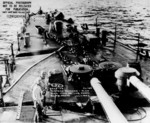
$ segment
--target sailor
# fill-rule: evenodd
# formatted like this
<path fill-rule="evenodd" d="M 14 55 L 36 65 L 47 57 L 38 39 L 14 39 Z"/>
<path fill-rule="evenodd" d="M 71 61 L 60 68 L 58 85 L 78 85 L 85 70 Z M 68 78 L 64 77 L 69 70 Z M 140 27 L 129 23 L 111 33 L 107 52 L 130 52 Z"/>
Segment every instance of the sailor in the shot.
<path fill-rule="evenodd" d="M 46 71 L 41 71 L 40 77 L 41 81 L 41 85 L 42 91 L 45 91 L 47 88 L 47 83 L 48 81 L 46 77 L 47 74 Z"/>
<path fill-rule="evenodd" d="M 55 20 L 52 18 L 50 23 L 49 26 L 48 32 L 49 34 L 55 31 L 55 27 L 54 24 Z"/>
<path fill-rule="evenodd" d="M 48 77 L 49 79 L 52 75 L 52 70 L 49 70 L 48 73 Z"/>
<path fill-rule="evenodd" d="M 74 25 L 74 27 L 73 31 L 77 33 L 78 34 L 79 33 L 77 27 L 77 25 Z"/>
<path fill-rule="evenodd" d="M 54 11 L 54 14 L 57 14 L 58 12 L 58 10 L 56 8 Z"/>
<path fill-rule="evenodd" d="M 42 33 L 43 38 L 43 42 L 45 43 L 46 46 L 48 43 L 49 35 L 48 34 L 48 30 L 44 30 L 43 35 Z"/>
<path fill-rule="evenodd" d="M 21 32 L 23 35 L 26 31 L 26 24 L 24 24 L 21 28 Z"/>
<path fill-rule="evenodd" d="M 43 10 L 41 9 L 41 5 L 37 13 L 40 15 L 44 14 L 43 13 Z"/>
<path fill-rule="evenodd" d="M 89 29 L 87 23 L 83 23 L 81 27 L 84 31 L 87 31 Z"/>
<path fill-rule="evenodd" d="M 54 14 L 55 20 L 64 20 L 64 14 L 56 9 L 55 8 Z"/>
<path fill-rule="evenodd" d="M 46 102 L 44 102 L 45 96 L 44 94 L 43 96 L 42 83 L 42 82 L 40 78 L 38 78 L 33 87 L 32 92 L 32 96 L 34 104 L 34 108 L 37 108 L 39 119 L 40 121 L 42 118 L 43 117 L 47 117 L 46 114 L 46 108 L 47 108 L 44 103 Z"/>
<path fill-rule="evenodd" d="M 41 85 L 41 81 L 38 77 L 38 79 L 33 87 L 32 92 L 32 96 L 34 103 L 34 107 L 37 107 L 38 104 L 41 108 L 42 110 L 43 106 L 43 97 Z"/>
<path fill-rule="evenodd" d="M 43 120 L 42 119 L 43 111 L 44 108 L 43 107 L 43 101 L 44 97 L 42 93 L 41 85 L 41 81 L 38 77 L 38 79 L 35 84 L 32 90 L 32 96 L 34 104 L 34 108 L 36 108 L 38 113 L 39 121 Z"/>
<path fill-rule="evenodd" d="M 108 32 L 105 30 L 103 30 L 102 33 L 102 46 L 106 46 L 107 41 L 108 43 L 108 37 L 107 39 Z"/>
<path fill-rule="evenodd" d="M 29 12 L 27 13 L 26 13 L 25 17 L 26 15 L 25 20 L 25 22 L 26 26 L 28 23 L 30 26 L 30 16 Z"/>
<path fill-rule="evenodd" d="M 58 33 L 56 34 L 62 34 L 63 26 L 63 22 L 61 20 L 57 20 L 54 22 L 54 27 L 56 32 Z"/>
<path fill-rule="evenodd" d="M 13 56 L 11 55 L 9 55 L 8 64 L 9 62 L 9 68 L 12 73 L 14 70 L 15 64 L 15 60 Z"/>
<path fill-rule="evenodd" d="M 47 76 L 47 75 L 46 71 L 41 71 L 40 78 L 41 82 L 40 80 L 40 85 L 42 90 L 43 98 L 43 105 L 46 106 L 45 102 L 46 100 L 46 92 L 48 89 L 48 80 L 46 76 Z"/>
<path fill-rule="evenodd" d="M 50 13 L 46 12 L 45 14 L 46 24 L 49 25 L 51 17 L 50 18 Z"/>
<path fill-rule="evenodd" d="M 138 76 L 141 74 L 134 68 L 127 66 L 128 67 L 123 67 L 118 69 L 115 73 L 115 77 L 117 78 L 116 84 L 118 88 L 119 91 L 122 92 L 127 92 L 125 91 L 129 85 L 129 80 L 128 82 L 129 77 L 134 76 L 132 75 Z"/>

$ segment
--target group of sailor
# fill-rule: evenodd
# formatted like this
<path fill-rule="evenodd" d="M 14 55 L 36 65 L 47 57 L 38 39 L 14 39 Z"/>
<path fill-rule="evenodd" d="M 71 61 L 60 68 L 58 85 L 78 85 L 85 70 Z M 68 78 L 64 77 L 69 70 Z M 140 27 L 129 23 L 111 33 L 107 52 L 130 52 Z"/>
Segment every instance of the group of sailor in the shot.
<path fill-rule="evenodd" d="M 53 73 L 54 75 L 56 70 L 54 69 L 55 70 L 51 70 L 47 73 L 46 71 L 42 71 L 40 75 L 35 82 L 32 87 L 32 96 L 34 104 L 34 108 L 37 108 L 39 114 L 40 113 L 42 114 L 40 115 L 45 115 L 46 109 L 45 101 L 46 99 L 46 93 L 48 90 L 49 79 Z"/>

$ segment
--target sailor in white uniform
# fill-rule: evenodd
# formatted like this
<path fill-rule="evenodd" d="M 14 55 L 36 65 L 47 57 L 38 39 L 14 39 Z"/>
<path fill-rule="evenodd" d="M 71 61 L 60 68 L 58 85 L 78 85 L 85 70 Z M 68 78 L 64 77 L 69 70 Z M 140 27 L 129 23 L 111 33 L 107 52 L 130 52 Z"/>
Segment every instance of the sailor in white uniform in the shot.
<path fill-rule="evenodd" d="M 43 110 L 43 101 L 44 97 L 42 93 L 43 93 L 42 90 L 41 85 L 41 81 L 42 80 L 38 79 L 33 87 L 32 93 L 32 97 L 34 102 L 34 107 L 37 107 L 38 104 Z"/>

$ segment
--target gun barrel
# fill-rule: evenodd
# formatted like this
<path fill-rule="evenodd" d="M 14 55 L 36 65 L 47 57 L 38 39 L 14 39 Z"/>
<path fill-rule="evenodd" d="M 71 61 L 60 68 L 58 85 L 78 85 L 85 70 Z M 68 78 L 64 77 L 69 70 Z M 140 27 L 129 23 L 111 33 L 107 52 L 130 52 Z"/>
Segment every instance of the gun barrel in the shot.
<path fill-rule="evenodd" d="M 127 119 L 126 119 L 115 104 L 112 100 L 112 99 L 107 93 L 102 86 L 100 82 L 97 78 L 92 78 L 91 81 L 91 85 L 95 91 L 99 100 L 99 101 L 101 104 L 108 118 L 111 123 L 128 123 Z"/>
<path fill-rule="evenodd" d="M 131 76 L 129 80 L 132 85 L 137 88 L 142 95 L 150 102 L 150 88 L 140 80 L 135 76 Z"/>

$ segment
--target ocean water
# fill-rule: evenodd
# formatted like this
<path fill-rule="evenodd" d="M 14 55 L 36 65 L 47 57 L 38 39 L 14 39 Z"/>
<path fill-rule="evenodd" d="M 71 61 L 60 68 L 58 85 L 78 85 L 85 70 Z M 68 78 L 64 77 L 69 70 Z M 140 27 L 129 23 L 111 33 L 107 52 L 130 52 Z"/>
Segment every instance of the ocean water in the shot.
<path fill-rule="evenodd" d="M 12 18 L 0 17 L 0 57 L 4 57 L 3 56 L 11 54 L 10 49 L 11 43 L 14 43 L 14 50 L 16 50 L 17 46 L 16 47 L 17 37 L 17 32 L 20 32 L 20 28 L 23 23 L 23 19 L 21 18 L 14 19 Z"/>
<path fill-rule="evenodd" d="M 50 11 L 56 9 L 60 10 L 64 13 L 66 18 L 72 17 L 75 21 L 77 24 L 84 23 L 88 23 L 91 30 L 95 30 L 95 29 L 96 17 L 97 19 L 97 23 L 100 28 L 100 30 L 105 30 L 109 31 L 114 32 L 115 25 L 117 25 L 117 40 L 124 43 L 130 43 L 128 44 L 136 43 L 137 39 L 137 33 L 140 33 L 140 41 L 146 43 L 150 46 L 150 0 L 96 0 L 44 0 L 31 0 L 32 4 L 32 6 L 30 10 L 31 12 L 35 12 L 39 9 L 40 5 L 44 11 Z M 21 27 L 23 23 L 23 19 L 21 18 L 5 18 L 2 14 L 0 17 L 0 57 L 10 54 L 10 45 L 13 41 L 14 43 L 14 50 L 17 50 L 17 32 L 19 32 Z M 111 38 L 115 37 L 112 35 L 110 35 Z M 11 0 L 14 1 L 16 0 Z"/>
<path fill-rule="evenodd" d="M 4 17 L 0 17 L 0 59 L 11 54 L 11 50 L 10 47 L 12 42 L 15 45 L 13 46 L 15 51 L 17 51 L 17 32 L 21 31 L 20 30 L 20 26 L 21 26 L 23 22 L 22 19 L 12 19 L 8 18 L 10 19 Z M 0 61 L 0 74 L 4 74 L 5 73 L 5 69 L 4 62 Z"/>

